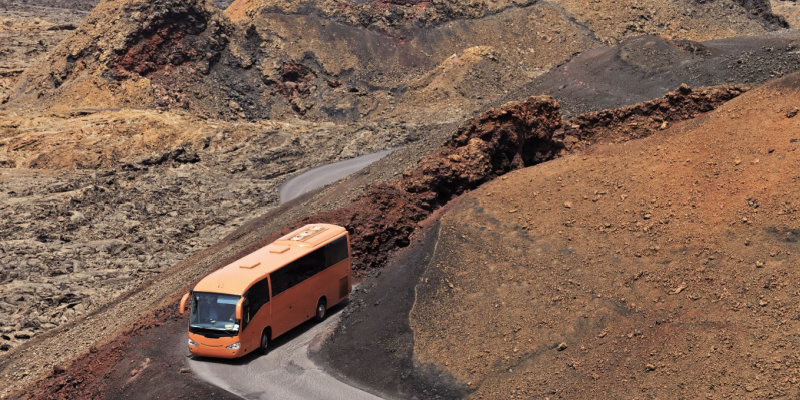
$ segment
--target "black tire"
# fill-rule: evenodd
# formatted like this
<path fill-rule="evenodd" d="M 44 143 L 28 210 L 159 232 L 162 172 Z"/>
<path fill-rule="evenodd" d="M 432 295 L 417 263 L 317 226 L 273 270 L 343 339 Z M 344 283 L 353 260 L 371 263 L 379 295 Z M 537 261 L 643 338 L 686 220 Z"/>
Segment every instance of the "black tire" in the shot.
<path fill-rule="evenodd" d="M 259 353 L 263 354 L 267 354 L 270 340 L 269 338 L 269 334 L 268 330 L 265 329 L 262 333 L 260 345 L 259 350 L 258 348 Z"/>
<path fill-rule="evenodd" d="M 320 322 L 324 320 L 327 314 L 326 300 L 323 298 L 319 300 L 319 301 L 316 308 L 314 319 L 316 322 Z"/>

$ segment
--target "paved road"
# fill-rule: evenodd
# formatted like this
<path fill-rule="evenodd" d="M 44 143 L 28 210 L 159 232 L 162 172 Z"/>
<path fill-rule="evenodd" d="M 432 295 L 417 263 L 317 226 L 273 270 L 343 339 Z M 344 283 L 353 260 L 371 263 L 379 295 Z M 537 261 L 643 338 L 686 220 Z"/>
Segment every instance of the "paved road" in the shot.
<path fill-rule="evenodd" d="M 318 345 L 321 339 L 319 335 L 332 330 L 339 318 L 339 313 L 330 315 L 324 322 L 318 324 L 310 321 L 271 342 L 271 350 L 265 355 L 251 354 L 238 360 L 222 360 L 194 357 L 189 359 L 189 364 L 195 375 L 204 380 L 246 399 L 318 400 L 372 400 L 380 398 L 336 379 L 312 362 L 308 357 L 308 347 Z M 183 336 L 179 346 L 186 347 L 186 340 Z M 338 311 L 342 307 L 336 307 L 329 311 Z"/>
<path fill-rule="evenodd" d="M 372 400 L 380 398 L 333 377 L 315 364 L 308 357 L 308 349 L 310 345 L 319 345 L 322 334 L 332 330 L 339 318 L 338 312 L 331 315 L 322 323 L 316 324 L 310 321 L 281 336 L 271 343 L 271 350 L 264 356 L 254 353 L 237 360 L 224 360 L 194 357 L 189 359 L 189 366 L 197 377 L 246 399 L 319 400 Z M 280 202 L 285 202 L 305 193 L 354 173 L 396 150 L 391 149 L 311 169 L 287 181 L 280 189 Z M 186 347 L 186 338 L 182 336 L 178 346 Z M 332 308 L 331 312 L 340 311 L 340 306 Z"/>
<path fill-rule="evenodd" d="M 396 150 L 395 148 L 329 164 L 311 169 L 289 180 L 282 185 L 280 191 L 280 200 L 282 204 L 305 193 L 340 179 L 360 170 Z"/>

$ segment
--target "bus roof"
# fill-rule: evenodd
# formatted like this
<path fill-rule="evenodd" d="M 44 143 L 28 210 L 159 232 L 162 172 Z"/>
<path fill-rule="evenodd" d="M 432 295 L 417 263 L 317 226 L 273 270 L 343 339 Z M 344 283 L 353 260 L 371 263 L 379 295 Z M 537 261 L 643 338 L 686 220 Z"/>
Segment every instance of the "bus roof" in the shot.
<path fill-rule="evenodd" d="M 326 224 L 310 224 L 300 228 L 212 273 L 203 278 L 195 287 L 195 291 L 209 292 L 242 295 L 250 285 L 263 278 L 268 274 L 289 263 L 309 253 L 318 247 L 346 233 L 345 228 L 336 225 Z"/>

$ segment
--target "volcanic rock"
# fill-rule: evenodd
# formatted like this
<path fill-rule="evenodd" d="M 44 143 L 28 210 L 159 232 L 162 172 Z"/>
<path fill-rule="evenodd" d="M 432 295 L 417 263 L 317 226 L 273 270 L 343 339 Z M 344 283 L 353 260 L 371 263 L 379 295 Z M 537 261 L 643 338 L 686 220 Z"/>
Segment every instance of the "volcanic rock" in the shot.
<path fill-rule="evenodd" d="M 782 31 L 763 35 L 698 42 L 690 40 L 674 40 L 661 36 L 650 35 L 628 38 L 617 46 L 599 48 L 580 54 L 504 96 L 499 101 L 511 101 L 531 95 L 544 93 L 553 96 L 562 106 L 562 112 L 569 117 L 588 112 L 618 108 L 651 100 L 662 96 L 683 83 L 693 87 L 735 84 L 756 84 L 800 70 L 800 54 L 797 50 L 800 34 L 796 31 Z"/>
<path fill-rule="evenodd" d="M 259 98 L 263 88 L 257 71 L 241 67 L 248 63 L 248 56 L 230 40 L 236 35 L 236 29 L 209 0 L 178 1 L 170 0 L 149 1 L 102 1 L 74 32 L 42 60 L 36 68 L 29 69 L 23 76 L 11 96 L 11 105 L 25 103 L 38 99 L 38 104 L 58 108 L 103 108 L 132 107 L 137 108 L 188 109 L 198 114 L 221 115 L 225 109 L 219 106 L 219 99 L 232 99 L 246 106 L 252 115 L 266 115 L 268 109 Z"/>

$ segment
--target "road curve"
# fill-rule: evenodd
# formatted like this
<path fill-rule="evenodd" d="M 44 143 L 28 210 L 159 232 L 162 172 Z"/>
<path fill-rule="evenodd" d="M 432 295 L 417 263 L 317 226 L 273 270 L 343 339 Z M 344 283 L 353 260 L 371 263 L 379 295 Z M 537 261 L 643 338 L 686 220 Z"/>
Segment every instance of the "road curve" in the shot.
<path fill-rule="evenodd" d="M 372 400 L 380 398 L 334 378 L 311 361 L 308 356 L 309 345 L 319 344 L 322 335 L 331 331 L 339 319 L 339 314 L 335 313 L 319 324 L 309 321 L 271 342 L 271 350 L 266 355 L 250 354 L 238 360 L 226 360 L 197 357 L 189 357 L 189 366 L 199 378 L 246 399 L 349 400 Z M 184 336 L 179 345 L 186 347 L 186 340 Z"/>
<path fill-rule="evenodd" d="M 253 353 L 239 359 L 231 360 L 191 357 L 188 364 L 195 375 L 201 379 L 246 399 L 349 400 L 372 400 L 381 398 L 332 377 L 308 358 L 308 349 L 316 337 L 317 346 L 323 335 L 332 331 L 339 318 L 340 306 L 331 309 L 332 314 L 323 322 L 316 324 L 310 321 L 281 336 L 271 343 L 271 350 L 265 355 Z M 289 180 L 280 187 L 280 199 L 282 203 L 315 189 L 354 173 L 398 149 L 390 149 L 314 168 Z M 179 346 L 186 348 L 186 338 L 182 336 Z"/>
<path fill-rule="evenodd" d="M 398 148 L 394 148 L 325 165 L 311 169 L 286 181 L 280 188 L 280 202 L 284 203 L 293 199 L 305 193 L 347 176 L 362 169 L 374 162 L 384 157 Z"/>

